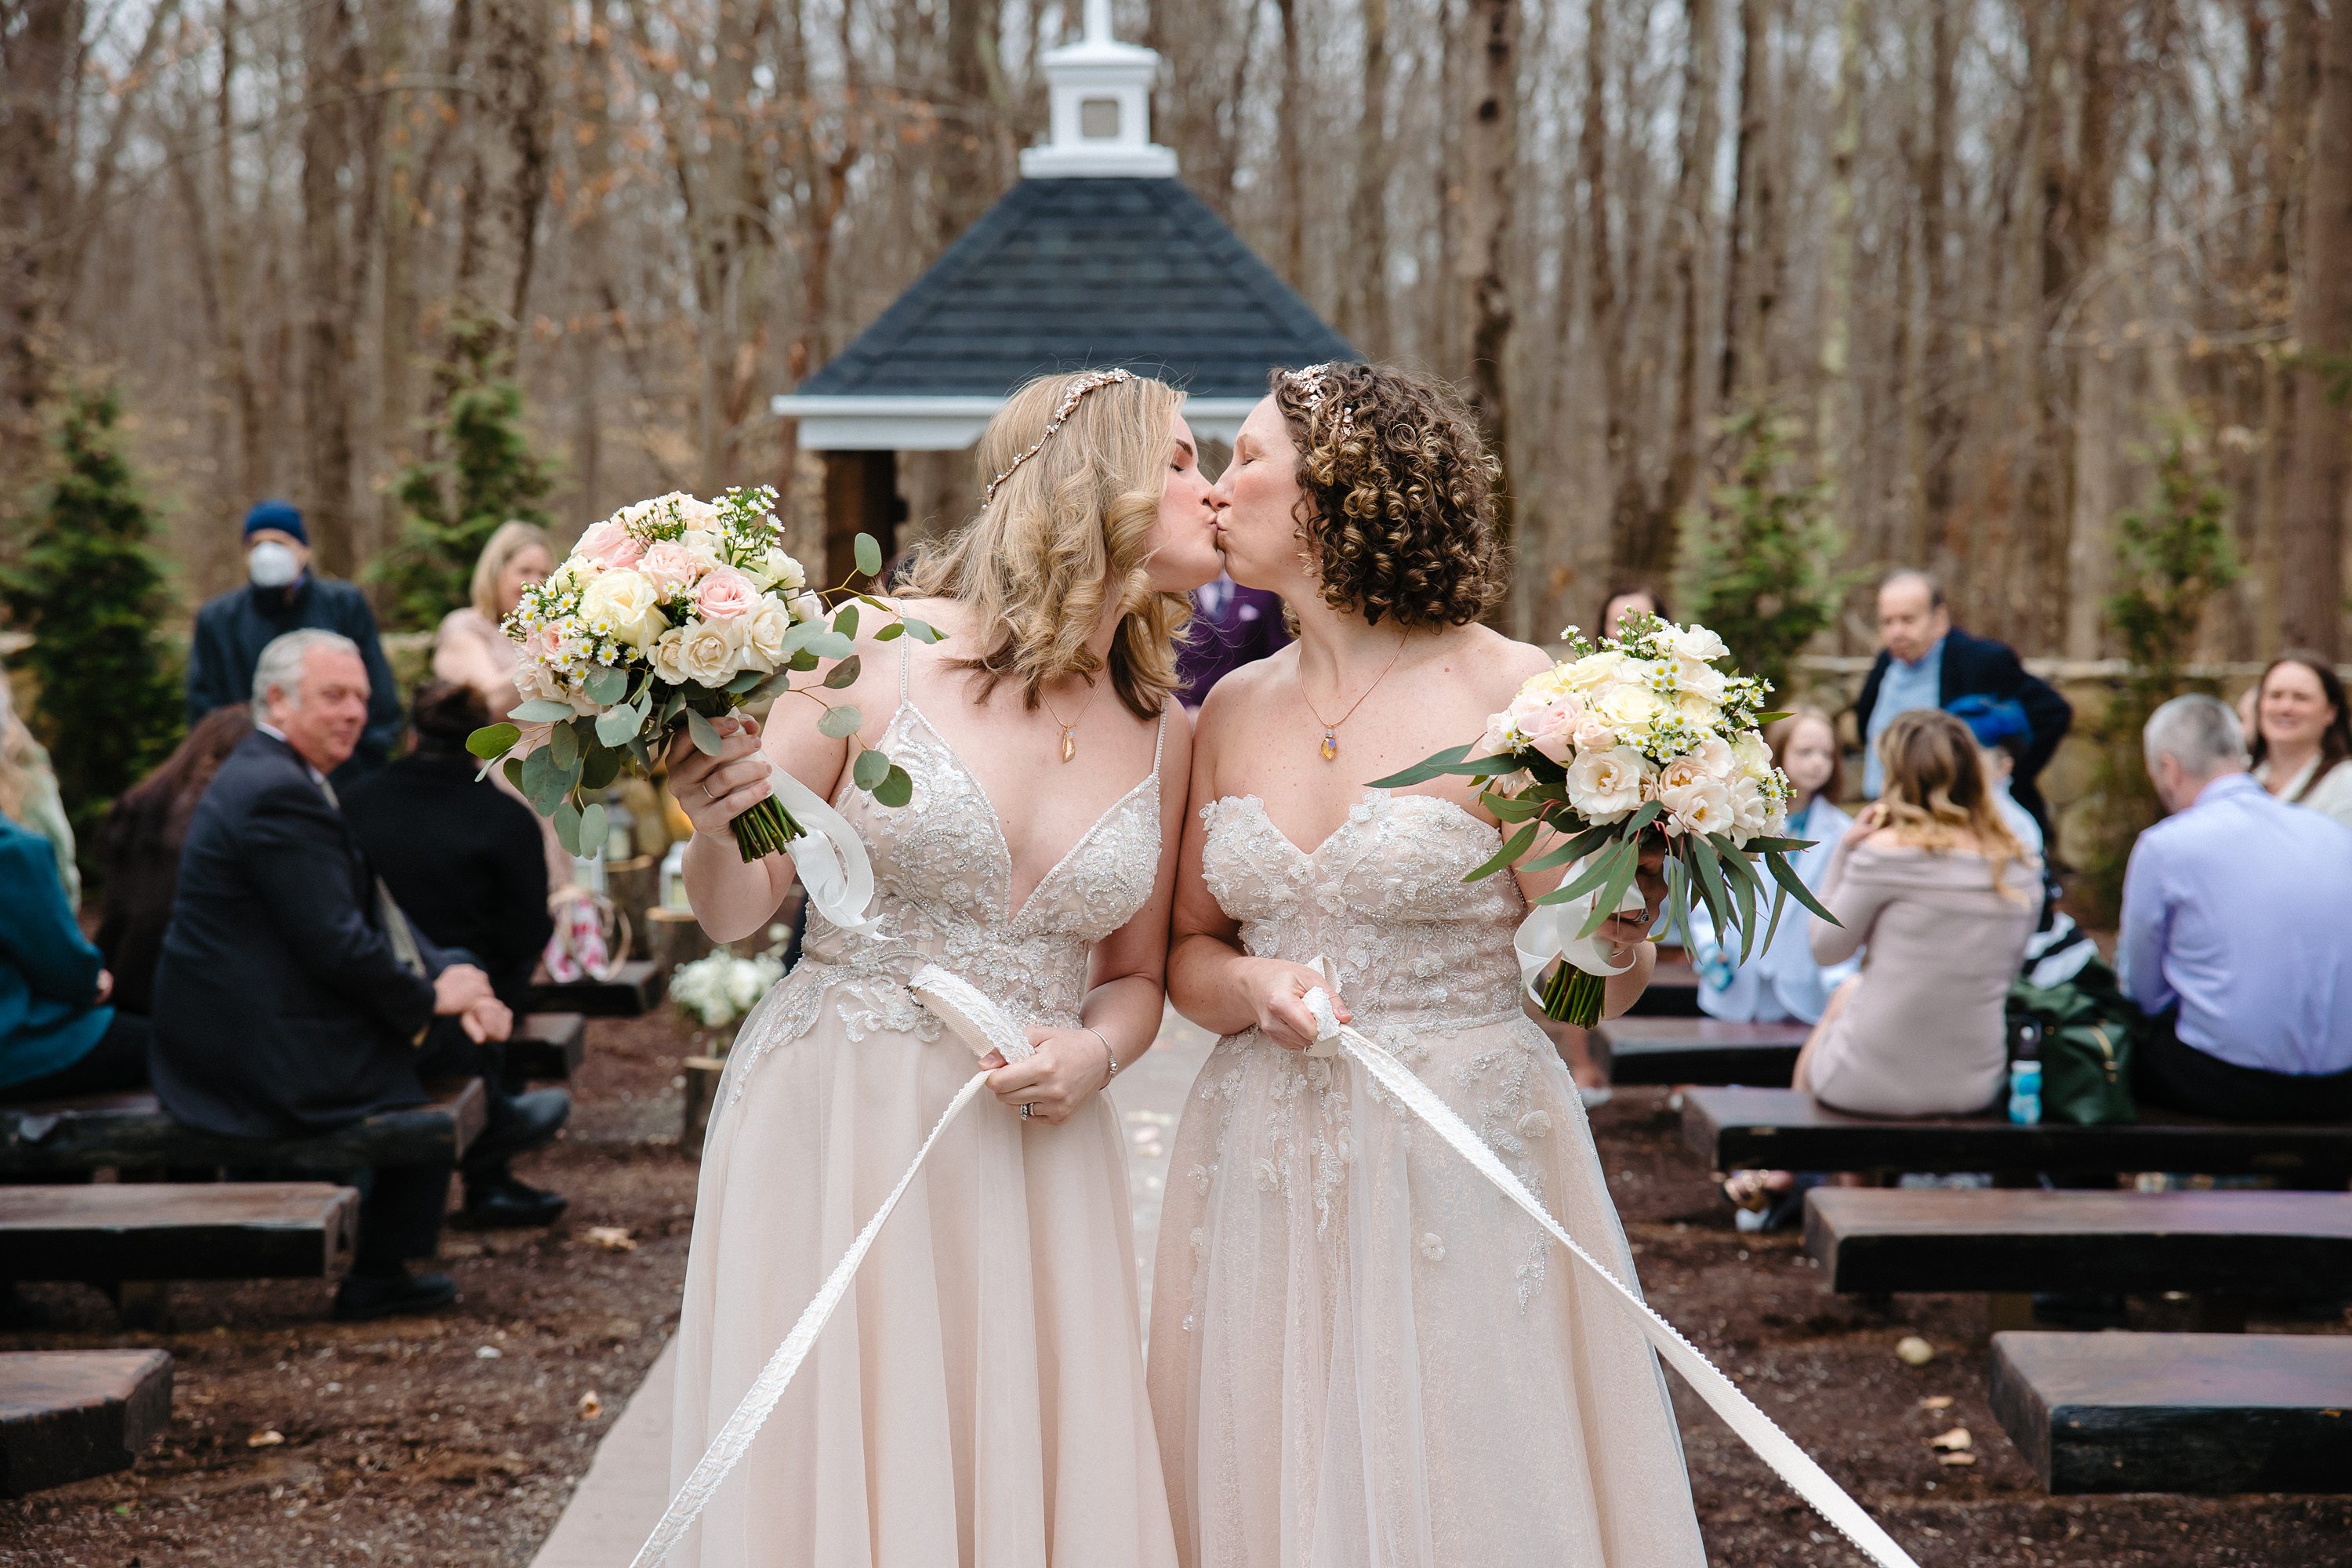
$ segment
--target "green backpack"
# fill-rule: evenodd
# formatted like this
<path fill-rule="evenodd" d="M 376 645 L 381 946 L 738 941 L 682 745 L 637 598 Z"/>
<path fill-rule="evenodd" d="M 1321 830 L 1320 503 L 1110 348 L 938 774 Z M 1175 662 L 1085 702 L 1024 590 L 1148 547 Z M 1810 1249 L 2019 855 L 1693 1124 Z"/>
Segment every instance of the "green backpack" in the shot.
<path fill-rule="evenodd" d="M 2041 1027 L 2042 1104 L 2043 1121 L 2092 1126 L 2137 1121 L 2137 1110 L 2130 1086 L 2134 1038 L 2146 1026 L 2145 1016 L 2117 988 L 2111 967 L 2095 957 L 2072 980 L 2046 988 L 2021 979 L 2012 983 L 2006 1004 L 2012 1041 L 2019 1025 L 2030 1019 Z"/>

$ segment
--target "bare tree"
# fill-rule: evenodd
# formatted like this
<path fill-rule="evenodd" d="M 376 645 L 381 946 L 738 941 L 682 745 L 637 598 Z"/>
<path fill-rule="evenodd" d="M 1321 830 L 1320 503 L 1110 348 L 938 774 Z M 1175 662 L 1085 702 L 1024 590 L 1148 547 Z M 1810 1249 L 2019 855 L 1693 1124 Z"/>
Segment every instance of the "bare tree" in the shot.
<path fill-rule="evenodd" d="M 2300 354 L 2295 378 L 2291 462 L 2279 532 L 2283 570 L 2280 579 L 2281 634 L 2286 641 L 2336 658 L 2344 647 L 2344 516 L 2352 449 L 2344 388 L 2352 376 L 2352 5 L 2338 0 L 2330 9 L 2320 47 L 2320 82 L 2305 201 L 2303 291 L 2295 325 Z"/>

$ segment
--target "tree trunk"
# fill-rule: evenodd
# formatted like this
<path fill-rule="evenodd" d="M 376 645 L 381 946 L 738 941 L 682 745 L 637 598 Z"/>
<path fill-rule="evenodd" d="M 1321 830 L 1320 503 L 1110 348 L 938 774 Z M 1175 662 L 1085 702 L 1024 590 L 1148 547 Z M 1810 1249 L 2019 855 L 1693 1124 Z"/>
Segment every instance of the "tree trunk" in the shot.
<path fill-rule="evenodd" d="M 1518 68 L 1521 15 L 1520 0 L 1473 0 L 1471 24 L 1477 48 L 1476 92 L 1465 131 L 1465 226 L 1471 247 L 1466 251 L 1469 364 L 1473 405 L 1486 433 L 1491 453 L 1505 468 L 1498 502 L 1498 524 L 1507 548 L 1514 538 L 1515 509 L 1510 481 L 1507 342 L 1515 317 L 1509 286 L 1509 258 L 1518 147 Z"/>
<path fill-rule="evenodd" d="M 1392 352 L 1387 275 L 1388 247 L 1387 204 L 1391 168 L 1387 130 L 1387 104 L 1391 65 L 1386 0 L 1363 0 L 1360 21 L 1363 31 L 1362 95 L 1358 128 L 1354 180 L 1348 216 L 1346 265 L 1342 269 L 1341 327 L 1361 351 L 1376 357 Z"/>
<path fill-rule="evenodd" d="M 16 508 L 46 462 L 47 407 L 58 363 L 58 225 L 67 206 L 71 172 L 66 155 L 72 59 L 80 44 L 82 8 L 77 0 L 26 0 L 0 16 L 0 516 Z"/>
<path fill-rule="evenodd" d="M 1919 449 L 1917 561 L 1948 571 L 1950 561 L 1942 546 L 1952 522 L 1960 392 L 1953 350 L 1958 298 L 1950 250 L 1947 186 L 1953 156 L 1957 96 L 1954 0 L 1928 0 L 1928 134 L 1915 175 L 1920 211 L 1920 260 L 1925 296 L 1919 383 Z"/>
<path fill-rule="evenodd" d="M 2319 93 L 2305 203 L 2303 288 L 2295 321 L 2299 353 L 2295 376 L 2292 451 L 2280 526 L 2281 636 L 2287 644 L 2313 649 L 2330 660 L 2340 658 L 2344 644 L 2344 535 L 2347 475 L 2352 475 L 2352 434 L 2342 388 L 2352 369 L 2352 4 L 2335 0 L 2321 43 Z"/>
<path fill-rule="evenodd" d="M 1293 288 L 1305 293 L 1305 212 L 1307 197 L 1301 132 L 1307 110 L 1301 71 L 1299 28 L 1296 0 L 1274 0 L 1279 28 L 1279 46 L 1282 63 L 1281 106 L 1276 127 L 1277 162 L 1283 199 L 1281 272 Z"/>
<path fill-rule="evenodd" d="M 1860 494 L 1854 447 L 1858 426 L 1857 390 L 1851 363 L 1854 266 L 1858 222 L 1855 199 L 1855 163 L 1860 151 L 1864 87 L 1864 20 L 1862 0 L 1843 0 L 1838 25 L 1838 70 L 1829 152 L 1826 246 L 1823 270 L 1814 434 L 1818 471 L 1830 488 L 1830 506 L 1848 540 L 1857 537 L 1865 498 Z"/>
<path fill-rule="evenodd" d="M 352 125 L 361 72 L 349 0 L 317 0 L 303 13 L 304 62 L 300 174 L 303 334 L 302 416 L 307 524 L 314 552 L 323 572 L 348 578 L 358 565 L 352 525 L 355 462 L 349 369 L 352 347 L 352 266 L 345 242 L 346 203 L 342 188 L 352 160 Z"/>
<path fill-rule="evenodd" d="M 1678 166 L 1670 225 L 1675 289 L 1675 398 L 1666 468 L 1655 504 L 1650 509 L 1639 553 L 1648 572 L 1661 574 L 1672 566 L 1679 516 L 1689 504 L 1700 465 L 1702 405 L 1699 363 L 1701 300 L 1700 269 L 1708 237 L 1709 195 L 1717 156 L 1717 130 L 1716 59 L 1717 25 L 1714 0 L 1685 0 L 1686 46 L 1679 116 Z"/>

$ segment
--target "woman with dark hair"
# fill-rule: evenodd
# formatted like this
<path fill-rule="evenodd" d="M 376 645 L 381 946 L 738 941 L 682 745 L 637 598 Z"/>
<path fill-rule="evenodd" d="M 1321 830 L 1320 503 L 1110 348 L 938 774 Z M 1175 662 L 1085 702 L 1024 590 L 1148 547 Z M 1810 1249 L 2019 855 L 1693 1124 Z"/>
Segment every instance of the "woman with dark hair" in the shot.
<path fill-rule="evenodd" d="M 1593 636 L 1616 638 L 1625 616 L 1635 614 L 1648 614 L 1670 619 L 1664 596 L 1645 580 L 1629 579 L 1619 582 L 1605 597 Z"/>
<path fill-rule="evenodd" d="M 1385 365 L 1330 364 L 1281 375 L 1243 424 L 1216 493 L 1225 562 L 1235 583 L 1276 592 L 1297 615 L 1297 642 L 1224 677 L 1202 707 L 1173 913 L 1168 992 L 1181 1012 L 1223 1037 L 1201 1073 L 1178 1131 L 1155 1273 L 1150 1382 L 1181 1557 L 1196 1568 L 1264 1564 L 1625 1564 L 1695 1568 L 1705 1562 L 1673 1415 L 1653 1352 L 1606 1291 L 1383 1098 L 1359 1062 L 1306 1054 L 1318 1030 L 1304 998 L 1336 966 L 1335 1013 L 1412 1065 L 1622 1279 L 1635 1276 L 1573 1083 L 1549 1037 L 1527 1016 L 1513 936 L 1532 899 L 1558 885 L 1561 871 L 1465 880 L 1503 842 L 1485 803 L 1457 777 L 1390 793 L 1368 784 L 1475 734 L 1550 659 L 1481 624 L 1506 589 L 1490 457 L 1459 394 L 1436 380 Z M 1664 887 L 1654 865 L 1643 869 L 1646 910 L 1614 917 L 1600 935 L 1626 968 L 1607 985 L 1604 1011 L 1622 1014 L 1646 985 L 1655 953 L 1645 938 Z"/>
<path fill-rule="evenodd" d="M 115 979 L 112 1003 L 118 1010 L 144 1017 L 151 1014 L 153 980 L 176 889 L 179 862 L 190 819 L 221 764 L 254 730 L 249 704 L 236 703 L 215 709 L 198 721 L 176 749 L 147 777 L 117 798 L 99 831 L 98 848 L 104 877 L 100 921 L 95 941 Z"/>
<path fill-rule="evenodd" d="M 2251 745 L 2253 776 L 2277 798 L 2311 808 L 2352 827 L 2352 709 L 2347 709 L 2346 688 L 2334 668 L 2317 654 L 2290 650 L 2272 661 L 2256 689 L 2254 731 Z"/>

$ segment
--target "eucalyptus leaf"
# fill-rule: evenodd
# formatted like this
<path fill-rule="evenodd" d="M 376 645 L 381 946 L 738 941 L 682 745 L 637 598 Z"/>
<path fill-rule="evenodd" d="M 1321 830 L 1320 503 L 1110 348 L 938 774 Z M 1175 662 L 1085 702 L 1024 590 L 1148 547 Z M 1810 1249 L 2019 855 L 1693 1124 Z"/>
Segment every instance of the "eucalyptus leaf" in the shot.
<path fill-rule="evenodd" d="M 858 788 L 870 792 L 887 777 L 892 765 L 887 756 L 879 751 L 867 749 L 861 752 L 853 769 L 853 781 Z"/>
<path fill-rule="evenodd" d="M 1718 932 L 1728 931 L 1727 907 L 1724 900 L 1722 888 L 1723 870 L 1714 847 L 1703 837 L 1692 835 L 1685 838 L 1695 881 Z"/>
<path fill-rule="evenodd" d="M 557 805 L 549 816 L 559 844 L 576 857 L 582 855 L 580 834 L 582 824 L 581 813 L 566 799 Z"/>
<path fill-rule="evenodd" d="M 1617 825 L 1604 825 L 1581 831 L 1528 863 L 1523 869 L 1530 874 L 1573 863 L 1594 852 L 1617 835 Z"/>
<path fill-rule="evenodd" d="M 606 807 L 600 802 L 593 802 L 579 813 L 578 838 L 582 847 L 578 852 L 591 858 L 601 858 L 608 846 Z"/>
<path fill-rule="evenodd" d="M 1539 829 L 1540 824 L 1529 822 L 1518 829 L 1492 858 L 1464 876 L 1464 882 L 1474 882 L 1496 874 L 1513 864 L 1528 849 Z"/>
<path fill-rule="evenodd" d="M 710 721 L 698 711 L 688 709 L 687 713 L 688 726 L 692 743 L 706 755 L 718 755 L 723 748 L 724 740 Z"/>
<path fill-rule="evenodd" d="M 1621 841 L 1619 848 L 1612 852 L 1607 863 L 1610 868 L 1609 876 L 1580 934 L 1590 937 L 1594 934 L 1612 917 L 1637 873 L 1639 861 L 1638 840 L 1629 838 Z"/>
<path fill-rule="evenodd" d="M 504 760 L 501 765 L 504 774 L 515 788 L 528 796 L 528 792 L 522 792 L 522 760 L 509 757 Z"/>
<path fill-rule="evenodd" d="M 581 776 L 581 788 L 590 791 L 601 791 L 609 786 L 618 776 L 624 755 L 621 751 L 599 746 L 583 754 Z"/>
<path fill-rule="evenodd" d="M 572 723 L 566 722 L 553 725 L 547 748 L 557 766 L 568 769 L 578 763 L 580 755 L 579 736 Z"/>
<path fill-rule="evenodd" d="M 474 756 L 488 761 L 501 757 L 520 740 L 520 730 L 512 723 L 499 722 L 474 731 L 467 738 L 467 749 Z"/>
<path fill-rule="evenodd" d="M 918 618 L 909 616 L 902 616 L 900 623 L 905 628 L 908 635 L 925 644 L 936 644 L 943 639 L 943 635 L 928 623 Z"/>
<path fill-rule="evenodd" d="M 906 806 L 911 801 L 912 784 L 911 776 L 902 768 L 893 763 L 885 778 L 872 792 L 875 798 L 879 804 L 895 808 Z"/>
<path fill-rule="evenodd" d="M 832 629 L 840 635 L 855 638 L 859 626 L 859 609 L 855 602 L 843 605 L 835 614 L 832 622 Z"/>
<path fill-rule="evenodd" d="M 1638 854 L 1636 840 L 1622 838 L 1598 853 L 1583 872 L 1559 890 L 1566 898 L 1580 897 L 1604 886 L 1612 874 L 1618 862 Z"/>
<path fill-rule="evenodd" d="M 853 547 L 856 573 L 870 578 L 878 576 L 884 564 L 882 551 L 877 541 L 871 535 L 861 531 L 856 535 Z"/>
<path fill-rule="evenodd" d="M 823 684 L 826 689 L 845 689 L 856 681 L 862 669 L 861 658 L 854 653 L 838 664 L 824 678 Z"/>
<path fill-rule="evenodd" d="M 520 784 L 526 796 L 536 802 L 546 792 L 556 772 L 551 747 L 541 747 L 531 752 L 522 759 Z"/>
<path fill-rule="evenodd" d="M 729 694 L 740 695 L 747 692 L 762 682 L 768 677 L 762 672 L 754 668 L 740 672 L 727 683 L 724 689 Z"/>
<path fill-rule="evenodd" d="M 856 653 L 855 644 L 850 638 L 827 629 L 820 632 L 809 640 L 805 650 L 824 658 L 846 659 Z"/>
<path fill-rule="evenodd" d="M 508 718 L 522 722 L 552 722 L 574 717 L 574 710 L 569 703 L 541 699 L 524 702 L 509 713 Z"/>
<path fill-rule="evenodd" d="M 606 747 L 619 747 L 636 734 L 641 725 L 641 716 L 635 709 L 626 704 L 605 710 L 596 718 L 594 728 L 597 740 Z"/>
<path fill-rule="evenodd" d="M 1475 745 L 1475 742 L 1442 751 L 1398 773 L 1370 783 L 1367 787 L 1376 789 L 1402 789 L 1434 778 L 1450 772 L 1466 757 Z"/>
<path fill-rule="evenodd" d="M 803 649 L 792 656 L 786 668 L 794 672 L 806 673 L 816 668 L 820 661 L 815 653 Z"/>
<path fill-rule="evenodd" d="M 795 654 L 805 648 L 817 637 L 826 634 L 829 628 L 824 621 L 812 619 L 794 623 L 787 631 L 781 644 L 782 650 L 787 655 Z"/>
<path fill-rule="evenodd" d="M 766 677 L 745 693 L 746 705 L 765 701 L 771 701 L 791 690 L 791 672 L 787 669 L 780 669 Z"/>
<path fill-rule="evenodd" d="M 1818 900 L 1782 854 L 1777 851 L 1767 851 L 1764 857 L 1766 864 L 1775 879 L 1788 893 L 1812 913 L 1834 925 L 1842 924 Z"/>
<path fill-rule="evenodd" d="M 603 707 L 608 707 L 622 700 L 627 693 L 630 675 L 625 670 L 600 665 L 590 671 L 583 682 L 585 691 L 591 700 Z"/>
<path fill-rule="evenodd" d="M 845 739 L 853 734 L 861 727 L 863 722 L 861 710 L 854 704 L 829 705 L 816 725 L 820 733 L 834 739 Z"/>
<path fill-rule="evenodd" d="M 894 640 L 906 634 L 903 624 L 895 621 L 887 624 L 875 632 L 874 640 L 880 642 L 887 642 Z"/>

